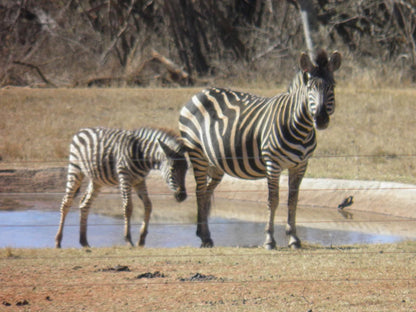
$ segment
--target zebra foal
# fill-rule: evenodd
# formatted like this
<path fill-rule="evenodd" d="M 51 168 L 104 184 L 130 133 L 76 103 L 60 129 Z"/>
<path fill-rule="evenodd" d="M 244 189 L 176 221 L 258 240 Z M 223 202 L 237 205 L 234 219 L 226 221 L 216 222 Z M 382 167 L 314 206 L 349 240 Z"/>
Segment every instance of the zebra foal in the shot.
<path fill-rule="evenodd" d="M 60 209 L 61 215 L 59 228 L 55 240 L 57 249 L 61 247 L 65 219 L 68 212 L 85 176 L 89 179 L 89 184 L 80 204 L 80 244 L 85 247 L 89 246 L 87 239 L 87 220 L 90 206 L 93 200 L 98 194 L 101 187 L 105 185 L 115 186 L 119 185 L 123 204 L 125 224 L 124 236 L 126 241 L 133 246 L 130 231 L 130 220 L 132 213 L 131 189 L 133 188 L 143 203 L 145 212 L 138 245 L 144 246 L 148 228 L 152 207 L 147 191 L 145 178 L 152 169 L 160 169 L 161 173 L 169 187 L 174 193 L 176 200 L 180 202 L 186 199 L 185 177 L 187 169 L 187 164 L 182 145 L 179 138 L 170 131 L 148 128 L 140 128 L 134 131 L 100 128 L 84 128 L 74 135 L 70 147 L 69 161 L 66 190 Z"/>
<path fill-rule="evenodd" d="M 192 164 L 195 178 L 198 214 L 197 234 L 202 240 L 202 247 L 212 247 L 213 243 L 208 226 L 208 219 L 211 203 L 211 196 L 225 173 L 232 176 L 244 179 L 254 179 L 267 178 L 268 188 L 268 205 L 269 215 L 265 230 L 266 234 L 265 247 L 269 249 L 275 248 L 274 231 L 274 219 L 279 197 L 279 181 L 282 170 L 288 169 L 289 177 L 288 214 L 286 232 L 289 237 L 288 245 L 295 248 L 300 247 L 300 241 L 296 234 L 296 209 L 300 184 L 306 171 L 308 160 L 317 145 L 315 129 L 325 129 L 328 125 L 330 116 L 334 111 L 335 106 L 334 89 L 335 85 L 333 74 L 341 65 L 341 55 L 335 51 L 329 58 L 326 52 L 322 49 L 313 62 L 307 54 L 302 54 L 300 58 L 300 71 L 293 80 L 287 92 L 268 98 L 255 96 L 250 94 L 215 88 L 207 89 L 193 96 L 180 112 L 179 129 Z"/>

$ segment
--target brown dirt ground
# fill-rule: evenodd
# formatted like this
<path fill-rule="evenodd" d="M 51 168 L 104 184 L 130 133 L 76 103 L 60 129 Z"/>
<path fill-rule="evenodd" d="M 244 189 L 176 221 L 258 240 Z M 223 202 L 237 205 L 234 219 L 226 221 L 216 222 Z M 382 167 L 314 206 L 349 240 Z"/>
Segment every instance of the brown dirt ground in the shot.
<path fill-rule="evenodd" d="M 204 311 L 411 311 L 416 309 L 416 246 L 414 243 L 332 249 L 308 247 L 296 252 L 283 248 L 275 251 L 241 248 L 218 248 L 200 250 L 193 248 L 163 249 L 134 249 L 125 247 L 90 249 L 76 249 L 0 250 L 0 311 Z"/>
<path fill-rule="evenodd" d="M 307 246 L 297 251 L 281 248 L 274 251 L 267 251 L 260 248 L 223 248 L 203 249 L 187 248 L 155 249 L 147 248 L 141 249 L 124 247 L 77 249 L 0 249 L 0 311 L 210 311 L 411 311 L 416 309 L 416 245 L 413 241 L 391 245 L 347 246 L 340 248 L 325 248 L 317 246 Z M 53 190 L 62 192 L 64 185 L 65 169 L 49 169 L 47 173 L 41 170 L 3 171 L 0 176 L 0 187 L 3 192 L 17 191 L 22 192 L 45 192 Z M 258 189 L 250 184 L 240 184 L 249 190 Z M 311 202 L 316 199 L 312 196 L 301 199 Z M 224 190 L 235 182 L 224 183 Z M 128 267 L 128 271 L 117 271 L 124 266 Z M 37 182 L 32 184 L 34 176 Z"/>

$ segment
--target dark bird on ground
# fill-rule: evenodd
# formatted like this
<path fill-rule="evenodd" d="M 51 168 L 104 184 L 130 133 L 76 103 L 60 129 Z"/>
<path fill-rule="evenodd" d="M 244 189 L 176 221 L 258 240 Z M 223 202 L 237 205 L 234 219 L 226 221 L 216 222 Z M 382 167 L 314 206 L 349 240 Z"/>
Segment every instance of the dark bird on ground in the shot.
<path fill-rule="evenodd" d="M 350 197 L 345 198 L 342 203 L 338 205 L 338 212 L 346 219 L 351 219 L 353 218 L 353 214 L 342 209 L 344 209 L 344 208 L 352 205 L 353 203 L 353 196 L 348 196 Z"/>
<path fill-rule="evenodd" d="M 352 205 L 353 203 L 353 196 L 348 196 L 350 197 L 345 198 L 343 202 L 342 203 L 338 205 L 338 209 L 344 209 L 344 208 Z"/>

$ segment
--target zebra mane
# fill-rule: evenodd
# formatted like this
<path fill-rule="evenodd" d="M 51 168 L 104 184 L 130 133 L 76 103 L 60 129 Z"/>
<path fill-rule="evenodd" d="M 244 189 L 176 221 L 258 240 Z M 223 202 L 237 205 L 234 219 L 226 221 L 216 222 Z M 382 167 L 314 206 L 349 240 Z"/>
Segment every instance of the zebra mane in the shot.
<path fill-rule="evenodd" d="M 311 72 L 311 76 L 323 79 L 329 83 L 333 85 L 335 85 L 335 80 L 334 80 L 332 72 L 330 71 L 328 67 L 329 63 L 328 56 L 327 52 L 323 49 L 319 49 L 314 60 L 315 66 L 314 70 Z"/>
<path fill-rule="evenodd" d="M 143 127 L 141 128 L 137 128 L 133 130 L 132 131 L 132 132 L 137 133 L 141 131 L 150 131 L 161 135 L 164 134 L 165 134 L 165 136 L 176 140 L 179 139 L 180 135 L 179 134 L 176 130 L 168 128 L 158 127 Z"/>
<path fill-rule="evenodd" d="M 170 128 L 165 128 L 161 127 L 159 128 L 155 128 L 155 130 L 158 130 L 165 133 L 170 137 L 175 138 L 173 139 L 178 139 L 180 136 L 178 131 Z"/>
<path fill-rule="evenodd" d="M 319 49 L 317 54 L 315 58 L 315 64 L 320 68 L 324 68 L 328 66 L 328 57 L 327 52 L 323 49 Z"/>
<path fill-rule="evenodd" d="M 292 91 L 297 89 L 304 84 L 303 79 L 303 72 L 299 71 L 297 73 L 290 83 L 288 87 L 287 92 L 291 93 Z"/>
<path fill-rule="evenodd" d="M 319 49 L 313 62 L 315 66 L 313 70 L 310 73 L 310 75 L 313 79 L 314 77 L 322 79 L 335 86 L 335 81 L 331 72 L 328 67 L 329 63 L 328 56 L 327 52 L 323 49 Z M 297 73 L 290 83 L 287 90 L 289 93 L 292 91 L 297 89 L 304 84 L 303 77 L 304 73 L 302 71 L 298 71 Z"/>
<path fill-rule="evenodd" d="M 144 127 L 136 129 L 133 132 L 137 134 L 138 133 L 142 131 L 149 131 L 154 133 L 156 138 L 171 146 L 171 148 L 179 152 L 183 150 L 183 142 L 181 138 L 180 137 L 179 132 L 175 130 L 170 128 L 158 127 Z"/>

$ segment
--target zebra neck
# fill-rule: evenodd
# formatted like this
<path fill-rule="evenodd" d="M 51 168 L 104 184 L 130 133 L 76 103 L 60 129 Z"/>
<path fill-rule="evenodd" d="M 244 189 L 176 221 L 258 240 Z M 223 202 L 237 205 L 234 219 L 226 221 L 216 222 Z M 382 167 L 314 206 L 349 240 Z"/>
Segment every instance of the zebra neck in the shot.
<path fill-rule="evenodd" d="M 133 158 L 137 159 L 136 165 L 138 168 L 147 169 L 145 170 L 159 169 L 162 161 L 165 159 L 165 155 L 159 151 L 158 145 L 152 142 L 145 140 L 137 140 L 134 149 L 135 157 Z"/>
<path fill-rule="evenodd" d="M 305 88 L 301 88 L 297 90 L 296 95 L 297 100 L 294 100 L 294 103 L 289 124 L 291 131 L 297 133 L 297 136 L 304 139 L 309 139 L 314 132 L 314 124 L 313 119 L 310 114 L 308 108 L 308 100 Z"/>
<path fill-rule="evenodd" d="M 151 169 L 156 169 L 156 170 L 160 169 L 161 164 L 166 158 L 166 156 L 161 152 L 159 150 L 157 146 L 154 146 L 152 149 L 148 150 L 149 154 L 147 156 L 150 161 L 149 164 L 151 167 Z"/>

